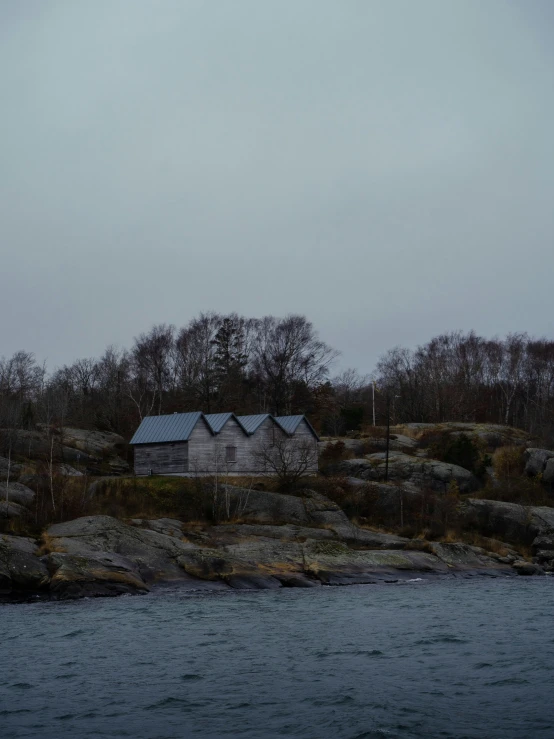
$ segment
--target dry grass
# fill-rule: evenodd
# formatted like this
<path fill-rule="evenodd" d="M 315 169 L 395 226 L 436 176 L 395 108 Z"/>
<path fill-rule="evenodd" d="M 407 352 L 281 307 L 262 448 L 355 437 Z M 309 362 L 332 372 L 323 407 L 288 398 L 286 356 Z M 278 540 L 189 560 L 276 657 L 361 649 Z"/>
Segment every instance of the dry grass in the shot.
<path fill-rule="evenodd" d="M 277 484 L 276 477 L 266 476 L 222 476 L 218 479 L 220 483 L 240 488 L 273 491 L 277 490 Z"/>
<path fill-rule="evenodd" d="M 64 553 L 67 551 L 64 547 L 57 543 L 56 539 L 50 536 L 47 532 L 43 532 L 40 539 L 41 544 L 40 545 L 38 553 L 38 556 L 41 556 L 53 553 Z"/>
<path fill-rule="evenodd" d="M 515 548 L 513 544 L 508 547 L 504 542 L 491 538 L 483 536 L 475 532 L 466 532 L 462 535 L 464 543 L 474 546 L 480 547 L 485 550 L 496 554 L 500 556 L 508 556 L 510 548 Z"/>
<path fill-rule="evenodd" d="M 417 429 L 408 427 L 401 424 L 399 425 L 391 426 L 390 433 L 398 435 L 403 435 L 416 440 L 419 438 L 426 429 Z"/>
<path fill-rule="evenodd" d="M 503 479 L 515 476 L 519 476 L 523 474 L 525 464 L 524 453 L 524 449 L 519 446 L 504 446 L 496 449 L 492 457 L 492 464 L 495 474 L 499 479 Z"/>
<path fill-rule="evenodd" d="M 520 475 L 502 477 L 495 483 L 488 481 L 484 487 L 472 494 L 473 498 L 487 499 L 518 504 L 526 506 L 540 506 L 553 507 L 554 503 L 554 499 L 550 493 L 538 478 L 534 478 Z"/>
<path fill-rule="evenodd" d="M 444 543 L 455 543 L 459 541 L 460 537 L 459 532 L 452 529 L 448 529 L 443 537 L 439 540 Z"/>
<path fill-rule="evenodd" d="M 407 545 L 407 549 L 419 551 L 424 552 L 430 554 L 434 554 L 434 550 L 431 542 L 425 539 L 420 538 L 416 538 Z"/>
<path fill-rule="evenodd" d="M 375 439 L 376 438 L 386 438 L 386 426 L 381 426 L 363 425 L 361 435 L 360 433 L 361 438 Z M 391 434 L 392 432 L 392 426 L 391 428 Z"/>

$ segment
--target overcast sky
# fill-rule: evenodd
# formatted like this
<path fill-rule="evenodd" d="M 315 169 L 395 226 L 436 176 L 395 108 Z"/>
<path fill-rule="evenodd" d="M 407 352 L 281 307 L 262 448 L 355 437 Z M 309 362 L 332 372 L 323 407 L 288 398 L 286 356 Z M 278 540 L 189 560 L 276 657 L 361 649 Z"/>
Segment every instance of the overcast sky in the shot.
<path fill-rule="evenodd" d="M 554 338 L 554 1 L 539 0 L 0 0 L 0 356 L 25 348 L 52 367 L 85 356 L 99 356 L 109 343 L 129 347 L 134 336 L 159 321 L 181 325 L 201 311 L 237 312 L 250 316 L 306 313 L 326 341 L 343 353 L 339 366 L 371 371 L 378 356 L 394 345 L 416 346 L 442 331 L 474 329 L 487 336 L 521 330 Z"/>

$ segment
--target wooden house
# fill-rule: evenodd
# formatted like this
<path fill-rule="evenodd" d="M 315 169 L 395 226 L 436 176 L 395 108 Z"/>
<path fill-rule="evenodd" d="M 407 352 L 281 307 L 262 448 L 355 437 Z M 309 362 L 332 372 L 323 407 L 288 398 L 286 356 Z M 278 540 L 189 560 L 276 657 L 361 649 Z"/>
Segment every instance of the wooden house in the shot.
<path fill-rule="evenodd" d="M 259 475 L 275 473 L 280 458 L 284 455 L 294 464 L 295 459 L 304 467 L 307 474 L 312 474 L 318 471 L 318 436 L 304 415 L 274 417 L 270 414 L 237 416 L 233 413 L 205 414 L 201 412 L 194 412 L 145 417 L 130 442 L 134 449 L 134 469 L 136 475 L 148 475 L 155 474 L 188 476 L 221 474 L 226 475 Z"/>

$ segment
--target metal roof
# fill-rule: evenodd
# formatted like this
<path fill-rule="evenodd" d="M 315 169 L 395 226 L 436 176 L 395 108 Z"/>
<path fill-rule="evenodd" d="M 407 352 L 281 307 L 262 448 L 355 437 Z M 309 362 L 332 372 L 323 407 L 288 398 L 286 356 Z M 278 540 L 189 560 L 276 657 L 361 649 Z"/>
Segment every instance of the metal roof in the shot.
<path fill-rule="evenodd" d="M 233 417 L 238 421 L 238 420 L 234 413 L 230 412 L 225 413 L 211 414 L 205 414 L 204 418 L 214 433 L 219 433 L 230 418 Z"/>
<path fill-rule="evenodd" d="M 168 415 L 152 416 L 145 417 L 129 443 L 131 444 L 159 443 L 177 441 L 187 441 L 198 420 L 204 415 L 200 412 L 192 412 L 190 413 L 176 413 Z"/>
<path fill-rule="evenodd" d="M 319 437 L 308 420 L 305 415 L 292 415 L 290 416 L 285 416 L 275 417 L 275 421 L 282 427 L 284 431 L 291 435 L 295 433 L 302 420 L 304 420 L 315 437 L 319 440 Z"/>
<path fill-rule="evenodd" d="M 183 441 L 187 441 L 201 417 L 205 420 L 210 430 L 214 435 L 219 433 L 232 416 L 247 434 L 253 435 L 268 417 L 292 437 L 302 420 L 304 420 L 316 438 L 320 439 L 317 434 L 305 416 L 301 415 L 274 417 L 270 414 L 261 414 L 238 416 L 231 412 L 205 415 L 201 412 L 191 412 L 189 413 L 177 413 L 166 415 L 145 417 L 130 442 L 131 445 Z"/>
<path fill-rule="evenodd" d="M 205 419 L 210 427 L 214 433 L 219 433 L 225 424 L 234 413 L 226 412 L 228 413 L 209 414 L 205 414 Z"/>
<path fill-rule="evenodd" d="M 289 434 L 294 434 L 298 426 L 304 417 L 303 415 L 294 415 L 290 416 L 285 416 L 275 417 L 275 419 L 280 426 Z"/>
<path fill-rule="evenodd" d="M 237 419 L 242 426 L 248 434 L 253 434 L 259 427 L 267 418 L 274 418 L 269 414 L 259 414 L 255 415 L 238 416 Z"/>

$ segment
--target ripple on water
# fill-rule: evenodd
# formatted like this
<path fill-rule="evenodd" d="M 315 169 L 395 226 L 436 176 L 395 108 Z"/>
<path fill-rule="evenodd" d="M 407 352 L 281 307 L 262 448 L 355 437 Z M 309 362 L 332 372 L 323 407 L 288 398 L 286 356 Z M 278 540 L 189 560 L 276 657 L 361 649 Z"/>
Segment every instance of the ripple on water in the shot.
<path fill-rule="evenodd" d="M 83 629 L 78 629 L 71 631 L 61 636 L 63 637 L 60 638 L 66 639 L 70 639 L 78 637 L 86 633 Z"/>
<path fill-rule="evenodd" d="M 446 635 L 444 636 L 440 636 L 433 638 L 427 638 L 421 639 L 415 642 L 415 646 L 420 646 L 434 644 L 463 644 L 468 643 L 468 640 L 451 635 Z"/>
<path fill-rule="evenodd" d="M 172 739 L 179 737 L 270 739 L 286 736 L 307 739 L 519 739 L 551 739 L 550 698 L 554 659 L 554 640 L 549 637 L 554 600 L 553 582 L 520 585 L 521 581 L 473 581 L 426 582 L 426 588 L 382 587 L 325 588 L 239 594 L 183 594 L 178 590 L 137 599 L 95 600 L 64 605 L 52 603 L 10 606 L 2 611 L 2 665 L 0 685 L 0 735 L 2 739 L 95 739 L 129 735 L 137 739 Z"/>

